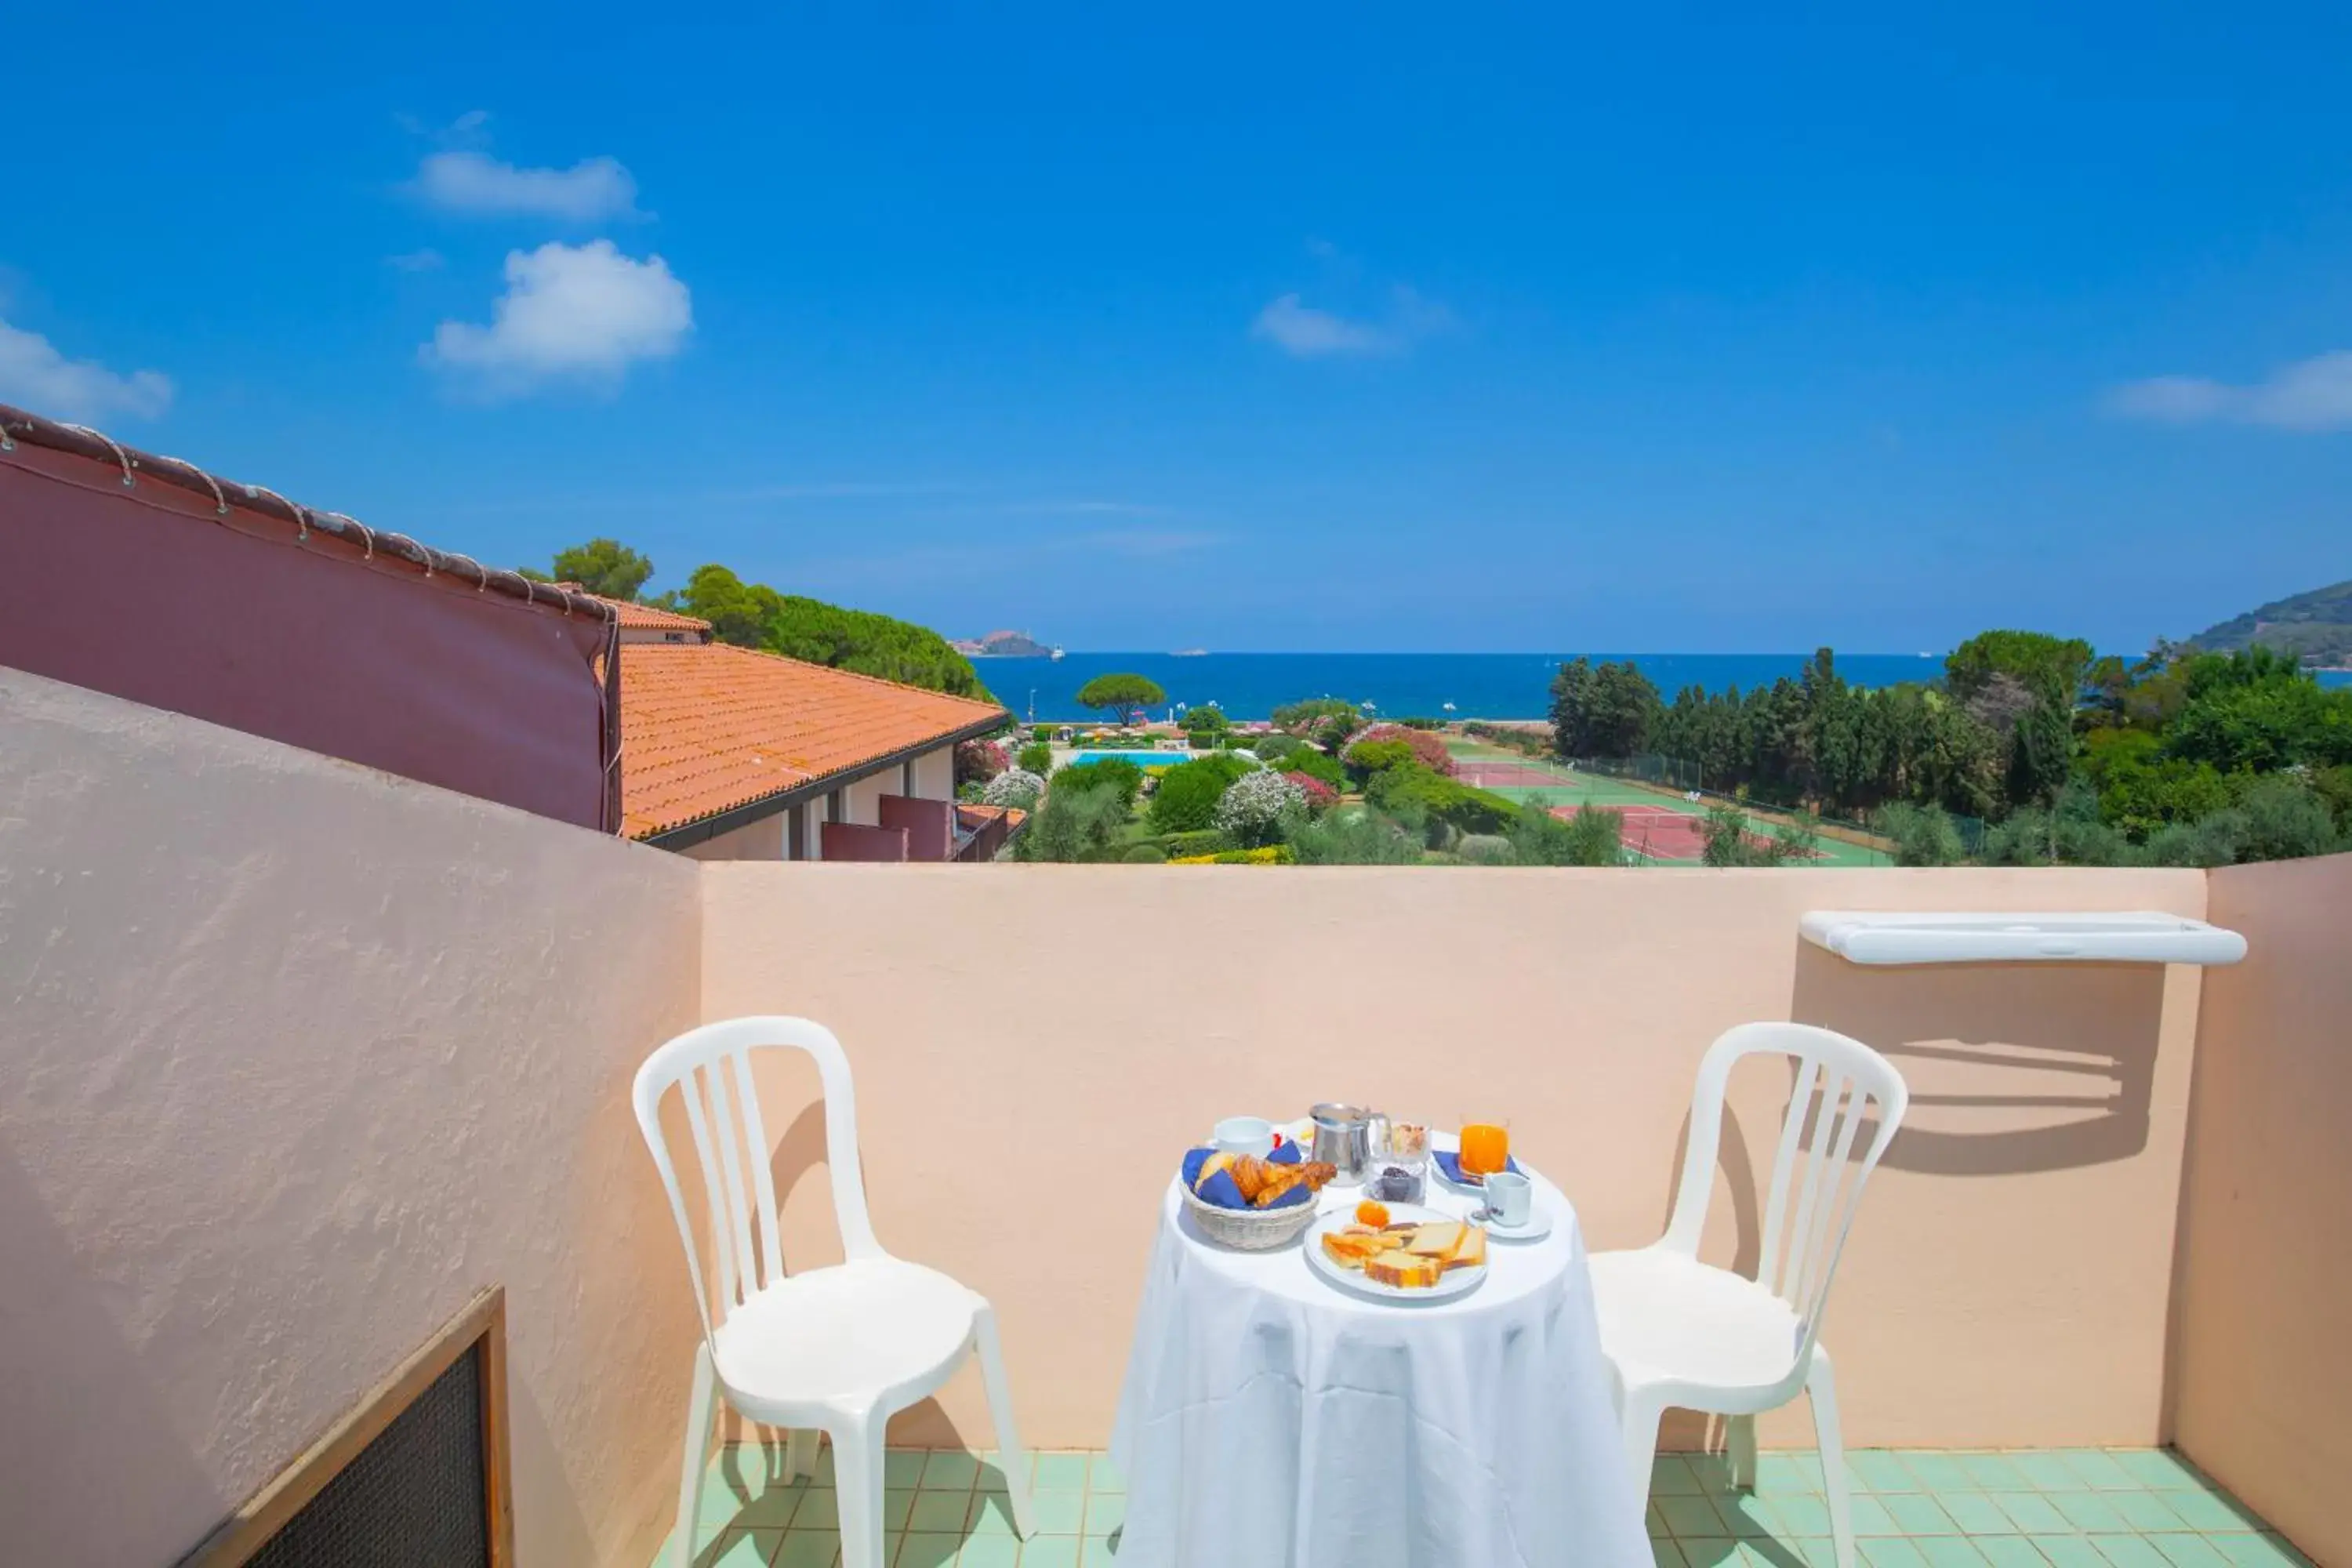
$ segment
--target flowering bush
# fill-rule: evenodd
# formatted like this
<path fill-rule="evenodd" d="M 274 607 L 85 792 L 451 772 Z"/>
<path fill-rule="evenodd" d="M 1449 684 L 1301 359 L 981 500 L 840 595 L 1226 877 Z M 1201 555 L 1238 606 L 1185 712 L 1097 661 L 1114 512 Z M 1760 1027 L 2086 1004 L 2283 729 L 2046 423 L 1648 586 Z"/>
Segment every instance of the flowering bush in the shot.
<path fill-rule="evenodd" d="M 1452 776 L 1456 771 L 1454 761 L 1441 737 L 1433 732 L 1394 723 L 1381 723 L 1362 731 L 1350 741 L 1343 755 L 1349 763 L 1359 763 L 1359 748 L 1388 742 L 1401 742 L 1410 750 L 1414 760 L 1439 774 Z"/>
<path fill-rule="evenodd" d="M 1234 850 L 1207 855 L 1179 857 L 1168 861 L 1172 865 L 1246 864 L 1251 865 L 1286 865 L 1297 863 L 1297 856 L 1288 844 L 1275 844 L 1246 850 Z"/>
<path fill-rule="evenodd" d="M 1009 763 L 1003 748 L 992 742 L 982 740 L 971 740 L 958 743 L 953 753 L 955 781 L 960 784 L 975 781 L 985 783 L 1006 772 Z"/>
<path fill-rule="evenodd" d="M 1281 776 L 1299 789 L 1309 816 L 1319 816 L 1338 801 L 1338 793 L 1331 785 L 1321 779 L 1302 772 L 1289 771 Z"/>
<path fill-rule="evenodd" d="M 982 802 L 987 805 L 1026 810 L 1033 808 L 1045 789 L 1045 781 L 1034 773 L 1019 768 L 1008 768 L 991 779 L 982 792 Z"/>
<path fill-rule="evenodd" d="M 1286 827 L 1305 819 L 1308 807 L 1304 791 L 1286 775 L 1261 769 L 1237 779 L 1225 789 L 1216 804 L 1214 826 L 1246 847 L 1265 846 L 1280 838 Z"/>

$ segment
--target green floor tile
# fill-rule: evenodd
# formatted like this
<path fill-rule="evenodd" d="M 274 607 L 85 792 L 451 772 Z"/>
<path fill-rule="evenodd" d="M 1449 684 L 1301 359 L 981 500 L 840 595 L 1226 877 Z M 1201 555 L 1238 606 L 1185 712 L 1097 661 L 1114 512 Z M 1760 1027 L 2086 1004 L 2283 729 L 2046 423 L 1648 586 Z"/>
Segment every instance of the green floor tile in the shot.
<path fill-rule="evenodd" d="M 2241 1568 L 2310 1568 L 2309 1560 L 2282 1536 L 2271 1533 L 2230 1533 L 2210 1537 L 2211 1543 L 2232 1563 Z"/>
<path fill-rule="evenodd" d="M 2072 1534 L 2031 1534 L 2026 1539 L 2056 1568 L 2109 1568 L 2105 1561 L 2084 1536 Z"/>
<path fill-rule="evenodd" d="M 1086 1498 L 1084 1492 L 1038 1491 L 1034 1499 L 1038 1534 L 1078 1536 L 1082 1531 Z"/>
<path fill-rule="evenodd" d="M 1780 1495 L 1793 1493 L 1819 1493 L 1822 1490 L 1822 1474 L 1817 1455 L 1792 1453 L 1765 1453 L 1759 1458 L 1758 1490 L 1768 1495 Z"/>
<path fill-rule="evenodd" d="M 1903 1533 L 1886 1507 L 1887 1499 L 1869 1496 L 1857 1496 L 1851 1499 L 1852 1531 L 1857 1536 L 1890 1536 Z"/>
<path fill-rule="evenodd" d="M 1737 1489 L 1737 1483 L 1727 1456 L 1710 1453 L 1685 1455 L 1685 1461 L 1702 1490 L 1710 1494 L 1727 1493 Z"/>
<path fill-rule="evenodd" d="M 1655 1500 L 1652 1499 L 1645 1506 L 1645 1526 L 1648 1533 L 1654 1538 L 1665 1537 L 1670 1538 L 1671 1532 L 1665 1523 Z"/>
<path fill-rule="evenodd" d="M 929 1456 L 926 1450 L 895 1448 L 885 1450 L 885 1489 L 912 1489 L 919 1483 Z"/>
<path fill-rule="evenodd" d="M 1673 1536 L 1678 1540 L 1729 1535 L 1710 1500 L 1702 1495 L 1663 1495 L 1654 1500 Z"/>
<path fill-rule="evenodd" d="M 837 1495 L 834 1490 L 811 1489 L 803 1493 L 790 1522 L 792 1530 L 814 1530 L 834 1531 L 838 1529 Z"/>
<path fill-rule="evenodd" d="M 1080 1538 L 1074 1536 L 1047 1537 L 1034 1536 L 1022 1545 L 1021 1568 L 1080 1568 L 1082 1549 Z"/>
<path fill-rule="evenodd" d="M 799 1530 L 788 1531 L 782 1539 L 782 1547 L 774 1560 L 775 1568 L 830 1568 L 838 1559 L 838 1537 L 829 1531 Z"/>
<path fill-rule="evenodd" d="M 1972 1453 L 1958 1456 L 1961 1466 L 1974 1487 L 1986 1490 L 2000 1491 L 2032 1489 L 2035 1485 L 2008 1456 L 1995 1453 Z"/>
<path fill-rule="evenodd" d="M 1792 1549 L 1808 1568 L 1838 1568 L 1834 1542 L 1826 1536 L 1806 1537 L 1784 1538 L 1781 1544 Z"/>
<path fill-rule="evenodd" d="M 2021 1488 L 2006 1489 L 2073 1490 L 2082 1489 L 2086 1483 L 2057 1453 L 2045 1451 L 2011 1452 L 2004 1456 L 2023 1478 L 2026 1485 Z"/>
<path fill-rule="evenodd" d="M 958 1568 L 1015 1568 L 1020 1557 L 1021 1544 L 1015 1538 L 973 1538 L 966 1540 L 958 1557 Z"/>
<path fill-rule="evenodd" d="M 2249 1531 L 2260 1528 L 2260 1522 L 2240 1509 L 2223 1493 L 2205 1491 L 2183 1491 L 2166 1493 L 2166 1502 L 2189 1525 L 2197 1531 L 2210 1532 Z"/>
<path fill-rule="evenodd" d="M 696 1555 L 696 1568 L 768 1568 L 783 1538 L 783 1531 L 731 1530 L 725 1532 L 715 1554 L 709 1546 Z"/>
<path fill-rule="evenodd" d="M 1084 1538 L 1081 1561 L 1086 1568 L 1109 1568 L 1116 1563 L 1121 1537 L 1115 1534 L 1109 1537 L 1089 1536 Z"/>
<path fill-rule="evenodd" d="M 2145 1537 L 2176 1568 L 2227 1568 L 2228 1561 L 2213 1544 L 2201 1536 L 2188 1534 L 2166 1534 Z"/>
<path fill-rule="evenodd" d="M 2089 1537 L 2092 1545 L 2106 1562 L 2116 1568 L 2168 1568 L 2168 1560 L 2146 1540 L 2135 1534 L 2095 1533 Z"/>
<path fill-rule="evenodd" d="M 1654 1568 L 1687 1568 L 1686 1560 L 1672 1539 L 1654 1537 L 1651 1542 Z"/>
<path fill-rule="evenodd" d="M 1727 1536 L 1701 1536 L 1689 1538 L 1678 1538 L 1676 1542 L 1689 1568 L 1738 1568 L 1742 1562 L 1738 1542 Z"/>
<path fill-rule="evenodd" d="M 1695 1495 L 1702 1490 L 1697 1476 L 1692 1470 L 1685 1456 L 1678 1454 L 1658 1454 L 1653 1459 L 1651 1490 L 1654 1496 Z"/>
<path fill-rule="evenodd" d="M 923 1491 L 916 1492 L 907 1527 L 912 1532 L 949 1532 L 961 1536 L 970 1522 L 974 1501 L 973 1494 L 964 1491 Z"/>
<path fill-rule="evenodd" d="M 2088 1533 L 2124 1533 L 2130 1528 L 2119 1511 L 2100 1493 L 2083 1491 L 2072 1492 L 2054 1491 L 2040 1494 L 2062 1514 L 2074 1529 Z"/>
<path fill-rule="evenodd" d="M 2110 1455 L 2102 1449 L 2061 1450 L 2061 1458 L 2094 1489 L 2127 1489 L 2138 1488 L 2139 1483 Z"/>
<path fill-rule="evenodd" d="M 964 1542 L 961 1533 L 911 1531 L 904 1536 L 895 1559 L 896 1568 L 945 1568 L 954 1563 Z"/>
<path fill-rule="evenodd" d="M 1878 1537 L 1857 1542 L 1859 1556 L 1873 1568 L 1927 1568 L 1927 1560 L 1914 1542 L 1899 1537 Z"/>
<path fill-rule="evenodd" d="M 919 1485 L 927 1489 L 972 1489 L 977 1481 L 981 1460 L 977 1455 L 962 1450 L 936 1450 L 929 1453 Z"/>
<path fill-rule="evenodd" d="M 1736 1538 L 1748 1540 L 1769 1538 L 1775 1534 L 1779 1527 L 1768 1509 L 1764 1499 L 1744 1492 L 1732 1492 L 1709 1499 L 1723 1521 L 1726 1532 Z"/>
<path fill-rule="evenodd" d="M 1897 1455 L 1891 1450 L 1864 1450 L 1848 1453 L 1847 1461 L 1850 1477 L 1856 1488 L 1878 1493 L 1923 1491 L 1927 1489 L 1901 1462 Z"/>
<path fill-rule="evenodd" d="M 1935 1498 L 1915 1494 L 1892 1494 L 1879 1500 L 1905 1534 L 1911 1537 L 1952 1535 L 1959 1533 L 1958 1529 Z"/>
<path fill-rule="evenodd" d="M 2205 1489 L 2209 1482 L 2195 1466 L 2171 1449 L 2111 1450 L 2109 1457 L 2141 1486 L 2161 1491 Z"/>
<path fill-rule="evenodd" d="M 1940 1495 L 1937 1500 L 1962 1534 L 1971 1537 L 1987 1536 L 2010 1536 L 2021 1533 L 2018 1525 L 2002 1511 L 1991 1494 L 1955 1492 Z"/>
<path fill-rule="evenodd" d="M 1087 1486 L 1091 1457 L 1083 1453 L 1053 1452 L 1036 1455 L 1034 1485 L 1039 1490 L 1083 1491 Z"/>
<path fill-rule="evenodd" d="M 1087 1500 L 1084 1526 L 1085 1533 L 1091 1536 L 1107 1535 L 1123 1527 L 1126 1500 L 1124 1493 L 1090 1493 Z"/>
<path fill-rule="evenodd" d="M 2048 1501 L 2044 1493 L 1986 1493 L 2022 1532 L 2061 1534 L 2072 1532 L 2070 1522 Z"/>
<path fill-rule="evenodd" d="M 2050 1568 L 2047 1561 L 2023 1535 L 1994 1535 L 1972 1538 L 1972 1543 L 1993 1568 Z"/>
<path fill-rule="evenodd" d="M 895 1532 L 904 1531 L 908 1526 L 911 1510 L 918 1494 L 911 1489 L 886 1489 L 884 1496 L 883 1521 L 886 1531 Z"/>
<path fill-rule="evenodd" d="M 698 1520 L 706 1523 L 735 1522 L 745 1528 L 785 1528 L 797 1504 L 803 1487 L 798 1483 L 784 1483 L 765 1474 L 755 1458 L 742 1462 L 741 1468 L 730 1468 L 729 1460 L 716 1462 L 706 1474 L 698 1508 Z"/>
<path fill-rule="evenodd" d="M 1936 1491 L 1984 1489 L 1969 1474 L 1957 1456 L 1926 1451 L 1906 1451 L 1901 1454 L 1902 1462 L 1919 1480 L 1926 1489 Z"/>
<path fill-rule="evenodd" d="M 2141 1490 L 2101 1494 L 2131 1531 L 2146 1533 L 2186 1531 L 2189 1527 L 2161 1492 Z"/>
<path fill-rule="evenodd" d="M 1018 1539 L 1012 1514 L 1009 1495 L 1002 1492 L 982 1492 L 974 1494 L 966 1529 L 967 1535 L 973 1539 Z"/>
<path fill-rule="evenodd" d="M 1825 1536 L 1831 1534 L 1831 1520 L 1827 1502 L 1822 1498 L 1807 1495 L 1790 1495 L 1767 1499 L 1768 1507 L 1780 1526 L 1779 1533 L 1791 1537 Z"/>
<path fill-rule="evenodd" d="M 1090 1491 L 1097 1493 L 1124 1493 L 1126 1489 L 1125 1479 L 1108 1452 L 1092 1455 L 1089 1460 L 1087 1485 Z"/>
<path fill-rule="evenodd" d="M 1984 1568 L 1986 1560 L 1970 1541 L 1961 1536 L 1919 1538 L 1915 1542 L 1932 1568 Z"/>

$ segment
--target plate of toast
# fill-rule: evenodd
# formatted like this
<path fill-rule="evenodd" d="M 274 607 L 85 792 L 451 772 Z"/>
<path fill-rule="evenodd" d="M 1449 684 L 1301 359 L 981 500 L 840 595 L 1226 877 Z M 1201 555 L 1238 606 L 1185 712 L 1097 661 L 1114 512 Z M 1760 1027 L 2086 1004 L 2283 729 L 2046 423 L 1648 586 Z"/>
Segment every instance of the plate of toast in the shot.
<path fill-rule="evenodd" d="M 1366 1204 L 1352 1211 L 1320 1215 L 1304 1240 L 1309 1267 L 1339 1288 L 1381 1300 L 1411 1302 L 1437 1301 L 1464 1295 L 1482 1283 L 1487 1274 L 1487 1237 L 1479 1225 L 1418 1205 Z"/>

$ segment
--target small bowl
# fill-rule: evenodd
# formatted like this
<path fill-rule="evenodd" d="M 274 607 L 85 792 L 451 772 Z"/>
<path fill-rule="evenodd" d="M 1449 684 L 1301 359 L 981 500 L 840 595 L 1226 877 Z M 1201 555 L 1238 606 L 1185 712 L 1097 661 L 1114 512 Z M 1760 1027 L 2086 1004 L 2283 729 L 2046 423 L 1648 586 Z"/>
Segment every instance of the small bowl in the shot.
<path fill-rule="evenodd" d="M 1271 1154 L 1276 1147 L 1274 1124 L 1262 1117 L 1238 1116 L 1221 1120 L 1213 1130 L 1212 1142 L 1219 1151 L 1238 1155 L 1246 1154 L 1263 1158 Z"/>

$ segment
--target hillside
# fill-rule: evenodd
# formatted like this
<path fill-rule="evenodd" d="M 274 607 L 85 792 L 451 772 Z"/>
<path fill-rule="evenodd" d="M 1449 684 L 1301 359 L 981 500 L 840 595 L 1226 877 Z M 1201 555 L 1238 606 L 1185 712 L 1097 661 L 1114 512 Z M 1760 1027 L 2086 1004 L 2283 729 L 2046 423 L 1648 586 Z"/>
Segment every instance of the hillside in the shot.
<path fill-rule="evenodd" d="M 2310 665 L 2337 668 L 2352 666 L 2352 580 L 2270 603 L 2207 629 L 2191 639 L 2199 647 L 2230 652 L 2257 643 L 2291 654 Z"/>

